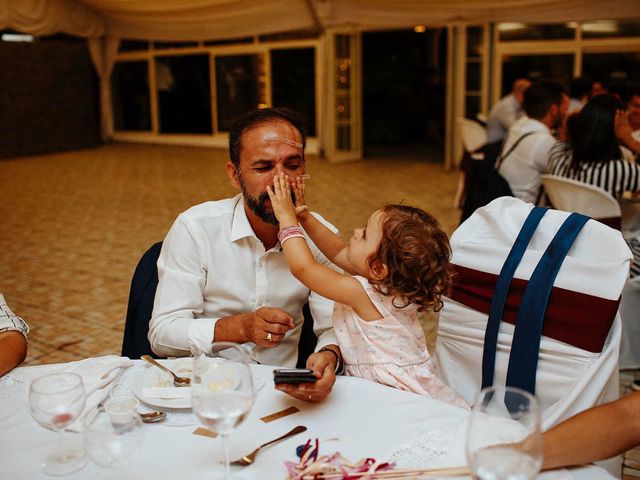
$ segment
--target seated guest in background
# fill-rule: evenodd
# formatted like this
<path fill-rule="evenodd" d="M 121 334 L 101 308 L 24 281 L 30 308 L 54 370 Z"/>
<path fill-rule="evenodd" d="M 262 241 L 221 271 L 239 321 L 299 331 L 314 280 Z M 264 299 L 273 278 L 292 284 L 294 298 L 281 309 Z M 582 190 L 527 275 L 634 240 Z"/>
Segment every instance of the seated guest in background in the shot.
<path fill-rule="evenodd" d="M 540 175 L 546 172 L 549 150 L 556 141 L 553 135 L 553 131 L 561 126 L 565 120 L 569 99 L 562 86 L 558 82 L 546 80 L 540 80 L 527 89 L 524 94 L 523 108 L 525 113 L 507 132 L 500 156 L 498 157 L 499 167 L 499 172 L 507 181 L 515 197 L 527 202 L 536 203 L 540 189 Z"/>
<path fill-rule="evenodd" d="M 586 464 L 614 457 L 640 444 L 640 392 L 629 395 L 613 402 L 595 407 L 582 412 L 555 426 L 543 434 L 543 469 L 549 469 Z"/>
<path fill-rule="evenodd" d="M 288 387 L 287 393 L 304 401 L 319 401 L 328 395 L 335 381 L 335 373 L 341 363 L 341 354 L 331 323 L 334 303 L 313 293 L 291 274 L 277 236 L 279 228 L 266 189 L 276 174 L 283 173 L 295 178 L 305 173 L 305 137 L 303 124 L 299 116 L 290 110 L 273 108 L 249 112 L 235 123 L 229 134 L 230 160 L 227 164 L 227 173 L 232 185 L 243 193 L 231 198 L 207 202 L 193 207 L 178 216 L 164 241 L 158 263 L 158 283 L 148 338 L 154 352 L 161 356 L 183 356 L 206 349 L 212 341 L 230 341 L 247 345 L 254 361 L 264 364 L 292 367 L 296 366 L 304 303 L 309 303 L 318 340 L 317 352 L 311 354 L 306 365 L 320 377 L 317 382 Z M 318 262 L 336 269 L 314 245 L 309 245 Z M 316 215 L 319 220 L 335 232 L 335 227 Z"/>
<path fill-rule="evenodd" d="M 505 96 L 494 105 L 490 112 L 486 127 L 487 135 L 487 143 L 492 143 L 500 141 L 504 136 L 506 131 L 522 116 L 523 112 L 522 105 L 524 92 L 532 83 L 526 78 L 516 79 L 513 85 L 511 93 Z"/>
<path fill-rule="evenodd" d="M 20 364 L 25 359 L 27 352 L 27 337 L 29 329 L 23 319 L 15 315 L 7 305 L 2 294 L 0 294 L 0 376 L 5 374 Z"/>
<path fill-rule="evenodd" d="M 591 94 L 593 81 L 588 77 L 578 77 L 573 79 L 570 85 L 569 91 L 570 101 L 568 108 L 568 114 L 576 113 L 582 109 L 589 99 Z"/>
<path fill-rule="evenodd" d="M 626 161 L 619 144 L 625 145 L 637 157 L 640 152 L 640 143 L 633 138 L 627 115 L 623 110 L 624 106 L 618 97 L 606 93 L 591 99 L 579 113 L 569 118 L 567 131 L 568 141 L 555 144 L 549 153 L 548 173 L 574 179 L 602 188 L 618 199 L 625 191 L 640 192 L 640 166 L 634 161 Z M 634 255 L 634 260 L 631 270 L 631 278 L 640 273 L 640 238 L 626 238 Z"/>
<path fill-rule="evenodd" d="M 591 94 L 590 96 L 593 97 L 600 95 L 607 94 L 609 91 L 607 85 L 601 80 L 595 80 L 592 85 Z"/>
<path fill-rule="evenodd" d="M 626 98 L 626 103 L 628 115 L 628 120 L 635 140 L 640 141 L 640 85 L 635 85 L 629 90 L 627 100 Z"/>

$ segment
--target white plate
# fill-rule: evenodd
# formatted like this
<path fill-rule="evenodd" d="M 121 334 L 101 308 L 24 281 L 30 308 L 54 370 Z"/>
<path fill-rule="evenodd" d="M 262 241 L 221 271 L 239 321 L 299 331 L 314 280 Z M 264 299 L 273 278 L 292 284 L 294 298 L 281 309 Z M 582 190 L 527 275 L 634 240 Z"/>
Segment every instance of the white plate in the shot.
<path fill-rule="evenodd" d="M 151 387 L 162 388 L 173 387 L 172 376 L 156 367 L 149 365 L 146 369 L 139 374 L 134 380 L 132 386 L 132 393 L 141 401 L 148 405 L 161 408 L 185 409 L 191 408 L 192 404 L 190 392 L 190 387 L 174 387 L 188 390 L 189 394 L 186 398 L 170 399 L 146 397 L 143 393 L 143 389 Z M 185 358 L 174 360 L 159 360 L 159 362 L 180 376 L 191 376 L 191 370 L 192 358 Z"/>
<path fill-rule="evenodd" d="M 159 408 L 176 409 L 189 409 L 192 407 L 191 392 L 191 387 L 173 387 L 172 376 L 156 367 L 150 365 L 138 375 L 134 378 L 131 389 L 134 396 L 147 405 Z M 189 394 L 186 398 L 170 399 L 146 397 L 142 390 L 149 387 L 164 388 L 179 388 L 187 390 Z M 181 358 L 173 360 L 159 360 L 159 362 L 174 372 L 178 375 L 192 378 L 192 358 Z M 264 386 L 265 381 L 254 373 L 252 376 L 254 390 L 256 393 Z"/>

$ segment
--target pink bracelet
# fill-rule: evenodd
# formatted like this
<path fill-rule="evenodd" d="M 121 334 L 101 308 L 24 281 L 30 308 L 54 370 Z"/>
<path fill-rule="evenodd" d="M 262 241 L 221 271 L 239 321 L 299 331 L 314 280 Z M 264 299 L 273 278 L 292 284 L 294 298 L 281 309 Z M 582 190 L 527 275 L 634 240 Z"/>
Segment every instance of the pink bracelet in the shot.
<path fill-rule="evenodd" d="M 304 231 L 301 226 L 295 225 L 291 225 L 283 228 L 278 232 L 278 239 L 282 245 L 288 240 L 292 238 L 298 237 L 305 238 Z"/>

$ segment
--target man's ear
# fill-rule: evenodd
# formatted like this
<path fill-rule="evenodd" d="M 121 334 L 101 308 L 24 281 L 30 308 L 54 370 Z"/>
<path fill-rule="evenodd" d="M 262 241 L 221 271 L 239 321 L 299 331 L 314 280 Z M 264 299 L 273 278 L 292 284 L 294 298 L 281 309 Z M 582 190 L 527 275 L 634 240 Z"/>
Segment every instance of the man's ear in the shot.
<path fill-rule="evenodd" d="M 241 189 L 240 181 L 239 180 L 238 176 L 239 174 L 234 164 L 230 161 L 228 161 L 226 165 L 227 167 L 227 171 L 229 179 L 232 185 L 236 188 Z"/>
<path fill-rule="evenodd" d="M 370 265 L 370 274 L 374 280 L 381 280 L 386 277 L 388 273 L 387 265 L 375 259 Z"/>

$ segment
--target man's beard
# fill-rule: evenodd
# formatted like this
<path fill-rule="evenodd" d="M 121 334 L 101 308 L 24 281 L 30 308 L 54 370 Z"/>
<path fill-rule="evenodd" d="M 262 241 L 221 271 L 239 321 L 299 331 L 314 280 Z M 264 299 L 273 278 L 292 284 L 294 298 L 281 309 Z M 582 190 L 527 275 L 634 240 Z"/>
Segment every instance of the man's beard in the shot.
<path fill-rule="evenodd" d="M 265 204 L 269 199 L 268 193 L 266 192 L 261 193 L 257 198 L 253 197 L 247 192 L 245 183 L 241 175 L 238 173 L 238 178 L 245 201 L 251 211 L 259 218 L 265 222 L 272 225 L 278 225 L 279 223 L 277 218 L 273 212 L 267 210 Z M 292 202 L 295 204 L 295 196 L 292 190 L 291 195 Z"/>
<path fill-rule="evenodd" d="M 266 209 L 265 204 L 269 199 L 267 192 L 264 192 L 255 198 L 248 194 L 246 190 L 243 182 L 241 182 L 242 191 L 243 191 L 244 198 L 251 211 L 262 220 L 267 223 L 273 225 L 278 225 L 278 221 L 274 213 Z"/>

